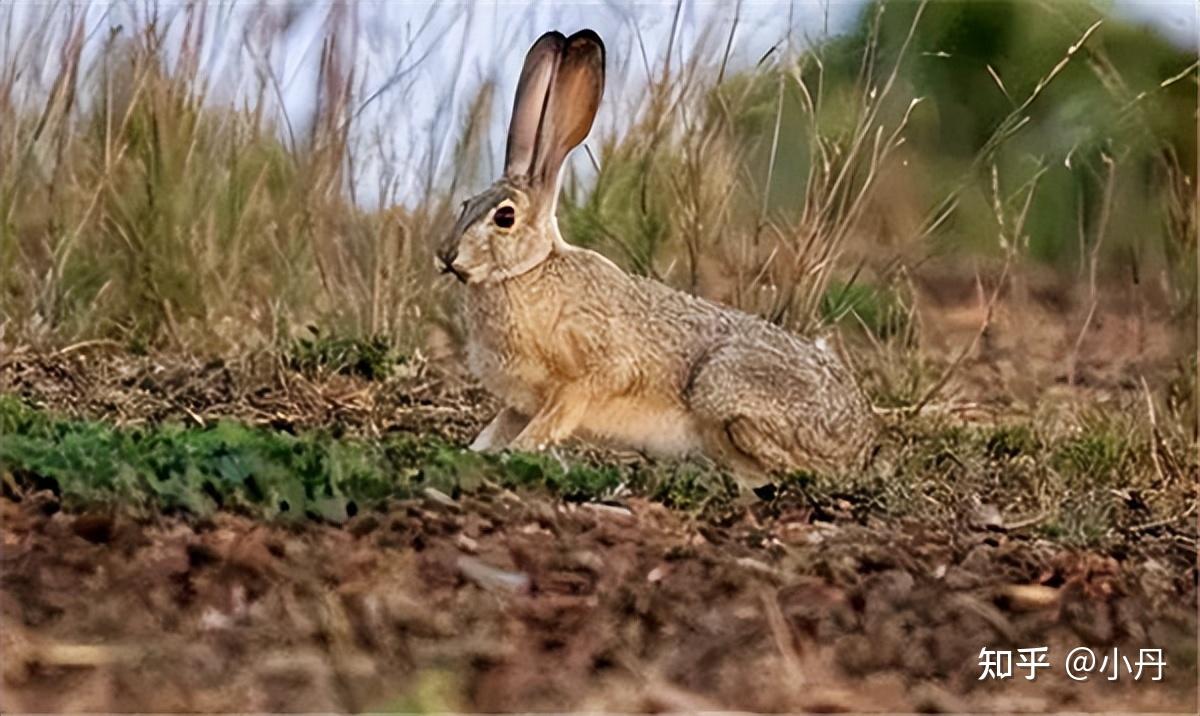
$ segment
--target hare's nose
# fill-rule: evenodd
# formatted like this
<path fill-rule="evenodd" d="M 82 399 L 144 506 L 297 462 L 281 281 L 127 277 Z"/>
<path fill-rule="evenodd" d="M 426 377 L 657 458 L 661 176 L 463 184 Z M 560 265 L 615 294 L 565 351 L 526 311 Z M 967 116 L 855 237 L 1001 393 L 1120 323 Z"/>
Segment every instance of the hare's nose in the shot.
<path fill-rule="evenodd" d="M 445 274 L 448 273 L 452 274 L 461 282 L 466 282 L 466 277 L 462 272 L 453 265 L 457 257 L 457 249 L 450 249 L 439 252 L 438 259 L 441 264 L 441 273 Z"/>

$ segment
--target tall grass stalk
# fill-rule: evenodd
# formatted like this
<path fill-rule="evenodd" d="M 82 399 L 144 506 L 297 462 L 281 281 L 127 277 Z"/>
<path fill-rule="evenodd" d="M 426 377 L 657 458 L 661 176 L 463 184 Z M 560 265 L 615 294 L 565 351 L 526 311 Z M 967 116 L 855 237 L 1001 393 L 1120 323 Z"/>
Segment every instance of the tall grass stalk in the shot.
<path fill-rule="evenodd" d="M 0 308 L 9 333 L 31 341 L 62 342 L 105 336 L 146 346 L 223 350 L 268 345 L 314 321 L 353 334 L 383 334 L 416 345 L 421 304 L 429 299 L 428 238 L 444 222 L 440 207 L 372 211 L 357 200 L 355 162 L 367 157 L 354 111 L 367 92 L 353 65 L 359 24 L 350 5 L 329 6 L 323 19 L 311 113 L 290 117 L 283 97 L 280 56 L 286 45 L 290 19 L 287 9 L 263 5 L 246 14 L 241 52 L 223 50 L 234 66 L 214 77 L 212 57 L 220 51 L 227 8 L 202 4 L 171 6 L 153 3 L 135 7 L 129 27 L 72 5 L 0 9 L 4 36 L 0 89 Z"/>

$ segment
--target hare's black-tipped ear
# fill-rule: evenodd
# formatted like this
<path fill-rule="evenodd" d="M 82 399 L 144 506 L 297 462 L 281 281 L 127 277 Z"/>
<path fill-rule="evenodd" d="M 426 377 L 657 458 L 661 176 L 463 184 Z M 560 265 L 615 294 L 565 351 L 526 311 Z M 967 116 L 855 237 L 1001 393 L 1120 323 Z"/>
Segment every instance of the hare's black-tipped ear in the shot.
<path fill-rule="evenodd" d="M 590 131 L 604 90 L 605 62 L 605 48 L 599 36 L 591 30 L 582 30 L 566 38 L 557 70 L 554 75 L 531 171 L 531 177 L 552 188 L 556 185 L 559 172 L 568 153 L 582 142 Z"/>
<path fill-rule="evenodd" d="M 555 30 L 542 35 L 528 51 L 517 86 L 512 117 L 509 129 L 505 163 L 505 174 L 510 177 L 529 176 L 531 172 L 556 70 L 560 62 L 567 39 Z"/>

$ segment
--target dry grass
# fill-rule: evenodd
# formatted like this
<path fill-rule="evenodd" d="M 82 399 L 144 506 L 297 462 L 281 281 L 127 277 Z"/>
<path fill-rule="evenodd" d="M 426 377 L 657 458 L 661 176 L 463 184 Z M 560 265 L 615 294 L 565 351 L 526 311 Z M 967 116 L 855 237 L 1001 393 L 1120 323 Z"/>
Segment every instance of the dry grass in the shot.
<path fill-rule="evenodd" d="M 1190 153 L 1155 135 L 1153 103 L 1194 79 L 1194 65 L 1140 92 L 1101 43 L 1107 26 L 1088 17 L 1052 38 L 1057 55 L 1038 61 L 1030 82 L 990 63 L 978 72 L 1010 105 L 973 155 L 955 164 L 918 143 L 940 110 L 916 91 L 931 62 L 966 62 L 929 51 L 923 32 L 938 4 L 873 4 L 859 36 L 804 44 L 789 31 L 749 70 L 735 71 L 728 60 L 740 41 L 737 22 L 703 28 L 686 52 L 676 41 L 679 12 L 663 57 L 642 56 L 646 74 L 633 93 L 608 97 L 620 121 L 597 130 L 565 186 L 561 221 L 569 240 L 602 250 L 629 268 L 808 333 L 838 323 L 848 331 L 883 403 L 915 412 L 932 402 L 986 335 L 995 303 L 1019 288 L 1050 222 L 1061 221 L 1062 165 L 1086 175 L 1071 210 L 1079 238 L 1079 273 L 1062 280 L 1089 285 L 1089 310 L 1078 318 L 1074 366 L 1100 299 L 1132 274 L 1131 296 L 1144 314 L 1166 312 L 1186 338 L 1195 309 L 1195 181 L 1179 157 Z M 54 347 L 104 340 L 132 348 L 227 354 L 282 346 L 312 335 L 387 343 L 404 353 L 423 350 L 430 325 L 454 330 L 453 305 L 433 275 L 429 252 L 459 198 L 488 181 L 494 124 L 508 110 L 494 77 L 469 85 L 456 67 L 436 111 L 438 132 L 399 134 L 385 126 L 414 99 L 404 79 L 426 60 L 409 37 L 386 83 L 370 85 L 358 64 L 363 21 L 345 5 L 321 10 L 313 101 L 303 117 L 285 110 L 286 43 L 295 16 L 270 5 L 249 9 L 240 47 L 229 54 L 215 28 L 230 19 L 207 5 L 161 6 L 132 7 L 129 27 L 102 36 L 111 22 L 71 6 L 39 6 L 24 13 L 0 10 L 0 217 L 0 338 Z M 960 266 L 975 275 L 985 315 L 976 334 L 945 361 L 923 354 L 915 276 L 954 241 Z M 1106 149 L 1089 154 L 1076 146 L 1032 155 L 1028 137 L 1067 103 L 1057 84 L 1084 76 L 1121 109 Z M 375 126 L 363 110 L 385 100 L 394 105 Z M 1129 194 L 1147 170 L 1155 178 L 1146 198 Z M 1162 224 L 1145 237 L 1127 229 L 1148 217 Z M 223 51 L 231 56 L 222 73 L 212 73 L 211 58 Z M 416 178 L 401 188 L 402 169 Z"/>
<path fill-rule="evenodd" d="M 279 106 L 279 66 L 263 65 L 284 43 L 281 20 L 265 6 L 251 21 L 234 74 L 248 74 L 237 100 L 200 69 L 222 41 L 214 33 L 222 11 L 195 4 L 180 8 L 152 5 L 135 32 L 115 32 L 106 40 L 84 39 L 95 27 L 79 8 L 47 6 L 26 11 L 37 16 L 19 27 L 17 10 L 7 9 L 0 21 L 8 26 L 0 100 L 0 212 L 4 217 L 0 246 L 8 269 L 0 286 L 9 332 L 26 340 L 58 342 L 107 336 L 149 347 L 175 346 L 221 352 L 273 344 L 293 330 L 315 322 L 355 335 L 386 335 L 415 346 L 421 295 L 428 292 L 427 246 L 442 217 L 436 201 L 414 210 L 367 211 L 353 202 L 354 110 L 362 94 L 344 44 L 353 37 L 346 12 L 330 10 L 322 30 L 319 80 L 306 131 Z M 31 72 L 38 50 L 47 47 L 58 49 L 42 73 Z M 38 31 L 18 40 L 13 34 L 30 25 Z"/>
<path fill-rule="evenodd" d="M 876 60 L 871 35 L 853 99 L 837 110 L 845 113 L 841 127 L 830 123 L 821 45 L 802 53 L 786 47 L 773 48 L 752 73 L 727 79 L 724 62 L 710 66 L 697 59 L 672 74 L 667 60 L 651 84 L 633 127 L 613 130 L 600 139 L 600 179 L 582 203 L 567 207 L 566 225 L 580 241 L 612 252 L 632 269 L 732 304 L 803 332 L 822 325 L 821 304 L 835 276 L 857 275 L 862 266 L 847 266 L 844 256 L 847 241 L 862 228 L 863 216 L 875 198 L 879 177 L 892 168 L 911 114 L 920 99 L 900 100 L 893 95 L 901 67 L 907 59 L 908 40 L 888 65 Z M 798 195 L 780 195 L 776 174 L 784 146 L 803 154 L 807 171 Z M 727 37 L 703 34 L 691 57 L 721 57 L 716 48 L 733 44 L 736 20 Z M 783 132 L 784 104 L 795 104 L 802 121 Z M 747 122 L 770 117 L 755 138 L 747 137 Z M 919 25 L 922 5 L 911 20 L 908 41 Z M 907 104 L 898 116 L 888 113 L 899 101 Z"/>

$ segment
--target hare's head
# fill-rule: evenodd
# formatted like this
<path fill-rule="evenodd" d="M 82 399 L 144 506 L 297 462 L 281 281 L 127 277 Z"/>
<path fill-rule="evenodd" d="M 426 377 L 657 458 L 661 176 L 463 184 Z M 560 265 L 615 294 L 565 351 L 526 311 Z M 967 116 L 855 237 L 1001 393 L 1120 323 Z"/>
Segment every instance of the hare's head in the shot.
<path fill-rule="evenodd" d="M 450 272 L 466 283 L 504 280 L 528 272 L 546 259 L 561 240 L 554 217 L 561 168 L 569 152 L 584 140 L 590 130 L 603 92 L 605 55 L 602 41 L 592 30 L 584 30 L 567 37 L 555 31 L 542 35 L 528 51 L 519 81 L 508 136 L 504 175 L 489 188 L 463 203 L 461 214 L 452 230 L 440 246 L 437 254 L 445 272 Z"/>

